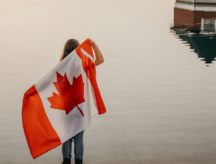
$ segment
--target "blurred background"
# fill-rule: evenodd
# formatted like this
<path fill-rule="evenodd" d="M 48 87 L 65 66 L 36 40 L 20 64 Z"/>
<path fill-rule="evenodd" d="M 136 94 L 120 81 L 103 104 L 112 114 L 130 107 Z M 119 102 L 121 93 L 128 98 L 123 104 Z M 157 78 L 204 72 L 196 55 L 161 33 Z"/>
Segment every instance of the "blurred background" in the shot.
<path fill-rule="evenodd" d="M 172 30 L 175 0 L 153 0 L 149 1 L 137 0 L 93 0 L 89 1 L 85 0 L 66 0 L 62 1 L 52 0 L 0 0 L 0 7 L 0 108 L 1 112 L 0 119 L 0 164 L 40 164 L 48 163 L 57 164 L 62 163 L 61 146 L 56 148 L 34 160 L 31 156 L 25 138 L 22 126 L 21 112 L 23 95 L 25 91 L 47 74 L 59 61 L 66 41 L 72 37 L 82 42 L 88 37 L 96 42 L 104 57 L 105 62 L 97 68 L 97 79 L 100 90 L 107 109 L 107 114 L 92 117 L 92 125 L 85 131 L 84 138 L 85 151 L 84 156 L 84 163 L 103 163 L 142 164 L 146 163 L 155 164 L 165 163 L 186 164 L 213 163 L 216 159 L 216 122 L 215 105 L 216 79 L 215 72 L 216 64 L 214 60 L 215 56 L 215 37 L 211 35 L 202 39 L 194 33 L 187 34 Z M 202 46 L 206 41 L 208 46 Z"/>

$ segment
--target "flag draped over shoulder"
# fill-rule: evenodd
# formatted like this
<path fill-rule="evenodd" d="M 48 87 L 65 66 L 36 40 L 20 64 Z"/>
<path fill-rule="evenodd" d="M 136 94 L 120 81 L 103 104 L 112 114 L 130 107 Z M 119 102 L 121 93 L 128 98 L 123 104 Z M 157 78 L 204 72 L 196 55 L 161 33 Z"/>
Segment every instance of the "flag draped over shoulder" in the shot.
<path fill-rule="evenodd" d="M 44 77 L 38 82 L 26 91 L 23 98 L 22 115 L 23 128 L 29 148 L 33 158 L 37 157 L 58 146 L 85 129 L 90 125 L 91 117 L 96 114 L 104 114 L 106 111 L 96 80 L 96 72 L 95 68 L 93 50 L 89 39 L 87 39 L 72 52 L 54 68 Z"/>

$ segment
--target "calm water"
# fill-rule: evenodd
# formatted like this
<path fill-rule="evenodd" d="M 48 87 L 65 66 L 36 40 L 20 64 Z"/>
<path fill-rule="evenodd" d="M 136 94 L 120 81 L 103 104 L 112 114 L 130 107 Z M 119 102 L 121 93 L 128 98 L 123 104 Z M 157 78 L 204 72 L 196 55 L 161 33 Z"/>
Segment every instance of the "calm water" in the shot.
<path fill-rule="evenodd" d="M 136 15 L 128 17 L 120 16 L 114 19 L 116 23 L 121 18 L 123 27 L 128 21 L 132 22 L 121 31 L 113 31 L 101 37 L 109 39 L 98 43 L 104 55 L 105 61 L 103 65 L 97 67 L 97 78 L 102 95 L 107 108 L 107 113 L 101 116 L 95 116 L 92 120 L 92 125 L 85 131 L 85 160 L 87 164 L 93 161 L 98 161 L 98 163 L 112 163 L 124 161 L 136 161 L 133 163 L 180 163 L 184 164 L 189 163 L 213 163 L 216 159 L 216 115 L 215 111 L 216 103 L 215 99 L 216 87 L 216 78 L 215 74 L 216 62 L 214 59 L 216 55 L 215 42 L 216 37 L 212 35 L 187 34 L 180 32 L 171 31 L 169 25 L 163 24 L 159 26 L 158 22 L 152 21 Z M 58 147 L 35 160 L 31 158 L 22 128 L 21 115 L 22 98 L 25 91 L 49 71 L 58 62 L 60 53 L 52 51 L 51 56 L 46 56 L 48 50 L 22 53 L 17 46 L 18 51 L 14 50 L 1 52 L 1 58 L 0 105 L 1 109 L 0 122 L 0 164 L 49 163 L 61 163 L 61 147 Z M 107 23 L 101 24 L 105 28 Z M 56 58 L 51 58 L 52 54 Z M 15 56 L 19 54 L 19 58 Z M 29 45 L 33 47 L 36 45 Z"/>

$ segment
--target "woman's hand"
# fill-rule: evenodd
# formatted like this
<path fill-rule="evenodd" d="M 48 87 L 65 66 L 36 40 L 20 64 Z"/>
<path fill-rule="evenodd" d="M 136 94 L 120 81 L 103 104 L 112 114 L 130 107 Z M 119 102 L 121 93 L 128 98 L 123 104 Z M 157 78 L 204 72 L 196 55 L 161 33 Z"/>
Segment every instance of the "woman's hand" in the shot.
<path fill-rule="evenodd" d="M 96 66 L 99 65 L 104 62 L 104 58 L 103 58 L 102 54 L 99 49 L 95 42 L 90 39 L 90 41 L 95 52 L 96 60 L 95 59 L 95 64 Z"/>
<path fill-rule="evenodd" d="M 95 45 L 95 42 L 94 41 L 90 39 L 90 41 L 91 45 Z"/>
<path fill-rule="evenodd" d="M 90 42 L 92 46 L 93 42 L 90 38 Z"/>

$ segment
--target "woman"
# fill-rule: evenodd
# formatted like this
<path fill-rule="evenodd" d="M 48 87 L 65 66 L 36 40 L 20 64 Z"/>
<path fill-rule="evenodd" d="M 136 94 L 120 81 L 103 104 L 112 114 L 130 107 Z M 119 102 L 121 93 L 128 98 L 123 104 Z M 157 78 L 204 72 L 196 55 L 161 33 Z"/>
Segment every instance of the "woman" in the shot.
<path fill-rule="evenodd" d="M 72 158 L 71 152 L 71 148 L 72 142 L 74 139 L 74 148 L 75 160 L 75 164 L 82 164 L 83 162 L 83 135 L 84 131 L 82 131 L 64 143 L 63 142 L 62 148 L 63 160 L 62 164 L 71 164 L 71 156 Z M 79 46 L 79 42 L 75 39 L 69 39 L 65 44 L 62 56 L 61 57 L 60 61 L 62 60 L 68 55 L 77 47 Z M 102 55 L 100 51 L 94 41 L 90 40 L 91 43 L 95 53 L 96 61 L 95 59 L 95 64 L 96 66 L 104 62 L 103 56 Z"/>

